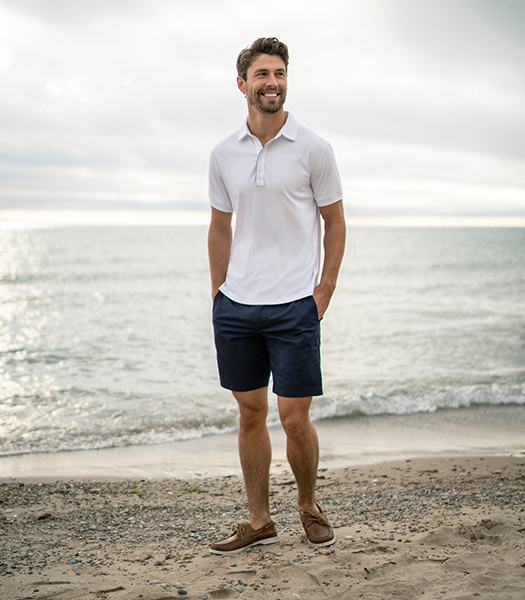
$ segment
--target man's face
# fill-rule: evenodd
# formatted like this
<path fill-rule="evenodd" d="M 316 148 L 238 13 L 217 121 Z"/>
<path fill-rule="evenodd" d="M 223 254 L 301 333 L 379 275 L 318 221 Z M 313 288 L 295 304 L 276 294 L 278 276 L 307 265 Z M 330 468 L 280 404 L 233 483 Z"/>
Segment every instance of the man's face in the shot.
<path fill-rule="evenodd" d="M 274 114 L 282 109 L 286 98 L 287 86 L 287 80 L 286 67 L 283 61 L 279 56 L 264 54 L 256 58 L 248 70 L 246 81 L 239 77 L 238 82 L 239 89 L 245 94 L 250 105 L 260 112 L 266 114 Z"/>

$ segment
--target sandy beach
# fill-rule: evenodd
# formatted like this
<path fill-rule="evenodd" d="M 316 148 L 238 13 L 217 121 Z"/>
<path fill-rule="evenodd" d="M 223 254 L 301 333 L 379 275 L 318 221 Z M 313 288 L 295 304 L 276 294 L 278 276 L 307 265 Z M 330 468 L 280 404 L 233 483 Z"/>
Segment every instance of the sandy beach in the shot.
<path fill-rule="evenodd" d="M 26 598 L 158 600 L 183 597 L 203 599 L 310 598 L 368 599 L 429 598 L 522 600 L 525 587 L 525 457 L 497 456 L 440 456 L 320 470 L 318 478 L 318 499 L 336 528 L 337 542 L 331 549 L 313 549 L 307 545 L 295 506 L 296 484 L 287 470 L 271 475 L 271 509 L 282 543 L 267 547 L 257 547 L 232 556 L 220 557 L 209 554 L 209 542 L 230 532 L 246 515 L 242 478 L 236 475 L 187 479 L 65 480 L 4 480 L 0 485 L 0 598 L 8 600 Z"/>

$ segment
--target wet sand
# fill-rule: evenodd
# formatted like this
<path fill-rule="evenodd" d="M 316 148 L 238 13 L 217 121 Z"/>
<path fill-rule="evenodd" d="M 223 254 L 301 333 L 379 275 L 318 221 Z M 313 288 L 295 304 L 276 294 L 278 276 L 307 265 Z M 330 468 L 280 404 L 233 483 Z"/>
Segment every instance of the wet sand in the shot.
<path fill-rule="evenodd" d="M 408 415 L 387 415 L 322 420 L 316 423 L 320 444 L 320 467 L 331 469 L 390 460 L 427 456 L 490 455 L 518 455 L 525 452 L 525 406 L 483 406 L 469 409 L 455 409 Z M 240 474 L 236 433 L 231 433 L 163 444 L 68 452 L 32 454 L 0 457 L 0 480 L 12 478 L 25 481 L 35 477 L 84 479 L 155 478 L 180 478 Z M 278 473 L 288 468 L 285 449 L 285 439 L 281 427 L 272 427 L 271 432 L 273 451 L 272 472 Z"/>

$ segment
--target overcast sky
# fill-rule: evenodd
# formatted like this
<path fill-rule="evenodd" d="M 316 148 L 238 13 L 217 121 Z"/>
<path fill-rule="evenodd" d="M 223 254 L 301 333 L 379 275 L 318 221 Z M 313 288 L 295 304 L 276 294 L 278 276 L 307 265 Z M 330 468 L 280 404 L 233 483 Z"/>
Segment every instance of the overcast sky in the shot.
<path fill-rule="evenodd" d="M 0 0 L 0 208 L 112 208 L 136 206 L 204 209 L 207 205 L 207 170 L 209 151 L 218 141 L 240 126 L 246 115 L 245 100 L 236 87 L 235 61 L 239 51 L 260 36 L 276 36 L 289 46 L 290 58 L 287 110 L 333 144 L 343 181 L 348 215 L 488 214 L 525 215 L 525 2 L 521 0 L 270 0 L 261 3 L 242 0 Z"/>

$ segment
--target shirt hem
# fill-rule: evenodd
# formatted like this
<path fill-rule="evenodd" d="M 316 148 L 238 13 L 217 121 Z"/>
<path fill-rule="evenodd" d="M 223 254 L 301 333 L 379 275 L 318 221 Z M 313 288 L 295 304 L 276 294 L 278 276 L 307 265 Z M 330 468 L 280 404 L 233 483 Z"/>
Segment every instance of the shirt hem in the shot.
<path fill-rule="evenodd" d="M 313 296 L 313 290 L 309 293 L 305 293 L 295 294 L 290 297 L 287 297 L 283 299 L 246 299 L 231 293 L 228 289 L 224 290 L 222 286 L 219 289 L 224 296 L 237 303 L 252 306 L 261 306 L 270 305 L 274 306 L 276 305 L 285 304 Z"/>

